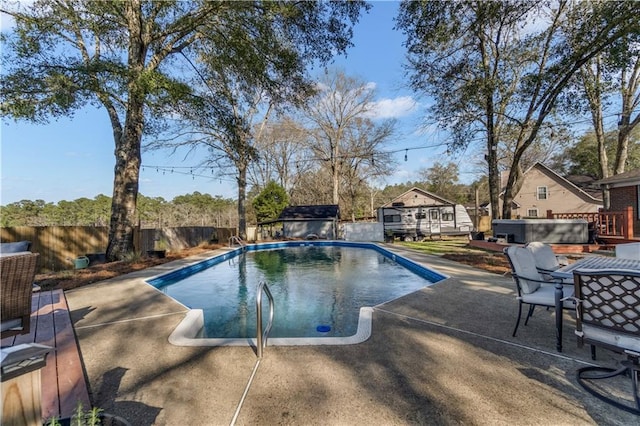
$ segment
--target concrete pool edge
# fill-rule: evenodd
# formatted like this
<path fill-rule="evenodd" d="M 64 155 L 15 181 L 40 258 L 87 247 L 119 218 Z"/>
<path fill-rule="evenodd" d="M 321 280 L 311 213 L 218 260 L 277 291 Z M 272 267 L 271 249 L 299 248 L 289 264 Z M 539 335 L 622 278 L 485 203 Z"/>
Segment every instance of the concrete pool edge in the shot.
<path fill-rule="evenodd" d="M 201 338 L 197 337 L 204 324 L 204 315 L 202 309 L 191 309 L 170 335 L 168 340 L 172 345 L 179 346 L 256 346 L 256 338 Z M 315 337 L 293 338 L 268 338 L 267 342 L 267 346 L 300 346 L 323 345 L 348 345 L 361 343 L 369 339 L 372 329 L 372 321 L 373 307 L 361 307 L 360 309 L 357 330 L 355 335 L 343 337 Z"/>

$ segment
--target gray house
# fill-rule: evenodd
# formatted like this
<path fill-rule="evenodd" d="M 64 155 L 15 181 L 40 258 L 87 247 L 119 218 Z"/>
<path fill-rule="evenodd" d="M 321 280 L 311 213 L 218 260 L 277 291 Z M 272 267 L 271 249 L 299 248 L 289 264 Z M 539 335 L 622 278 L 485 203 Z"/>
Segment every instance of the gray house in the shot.
<path fill-rule="evenodd" d="M 336 239 L 340 214 L 338 205 L 307 205 L 305 206 L 290 206 L 284 209 L 276 221 L 283 223 L 283 238 L 311 238 Z"/>

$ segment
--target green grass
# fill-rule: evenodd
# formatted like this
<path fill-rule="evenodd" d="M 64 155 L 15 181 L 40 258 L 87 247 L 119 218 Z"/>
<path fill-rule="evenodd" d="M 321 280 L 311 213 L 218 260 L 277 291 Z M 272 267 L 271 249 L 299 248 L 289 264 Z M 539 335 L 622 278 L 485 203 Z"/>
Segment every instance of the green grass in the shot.
<path fill-rule="evenodd" d="M 398 244 L 411 249 L 424 253 L 434 255 L 440 255 L 454 253 L 482 253 L 487 251 L 473 247 L 468 244 L 469 241 L 467 237 L 443 237 L 443 239 L 426 240 L 421 242 L 396 242 L 393 244 Z"/>

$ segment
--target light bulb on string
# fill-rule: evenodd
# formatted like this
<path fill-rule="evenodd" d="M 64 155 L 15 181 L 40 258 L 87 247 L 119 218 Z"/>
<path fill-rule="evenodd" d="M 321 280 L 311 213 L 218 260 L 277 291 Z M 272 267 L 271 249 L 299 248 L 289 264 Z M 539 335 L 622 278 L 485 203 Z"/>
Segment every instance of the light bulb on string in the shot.
<path fill-rule="evenodd" d="M 407 162 L 408 158 L 408 149 L 406 150 L 405 151 L 404 161 Z"/>

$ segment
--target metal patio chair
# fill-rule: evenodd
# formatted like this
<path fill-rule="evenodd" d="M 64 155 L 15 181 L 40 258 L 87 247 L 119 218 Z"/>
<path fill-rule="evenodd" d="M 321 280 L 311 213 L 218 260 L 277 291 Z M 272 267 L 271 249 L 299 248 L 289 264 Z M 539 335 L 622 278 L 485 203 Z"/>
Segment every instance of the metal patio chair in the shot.
<path fill-rule="evenodd" d="M 550 307 L 555 308 L 556 304 L 556 285 L 557 281 L 549 281 L 542 276 L 536 267 L 534 256 L 531 251 L 523 247 L 515 246 L 508 246 L 503 251 L 511 266 L 513 278 L 516 284 L 518 305 L 518 317 L 512 335 L 515 338 L 521 318 L 522 308 L 522 304 L 528 304 L 529 308 L 525 322 L 525 327 L 532 315 L 536 306 Z M 575 304 L 573 300 L 569 300 L 573 295 L 573 286 L 566 285 L 562 285 L 562 293 L 561 297 L 563 309 L 575 310 Z"/>
<path fill-rule="evenodd" d="M 594 396 L 623 410 L 640 415 L 640 364 L 640 270 L 575 270 L 574 274 L 575 286 L 575 296 L 577 303 L 576 333 L 579 347 L 586 343 L 602 347 L 626 355 L 627 359 L 621 362 L 619 369 L 596 366 L 587 366 L 577 370 L 577 380 L 582 387 Z M 609 395 L 604 395 L 602 386 L 597 389 L 590 381 L 611 378 L 620 375 L 630 375 L 635 408 Z"/>
<path fill-rule="evenodd" d="M 39 254 L 28 252 L 0 256 L 0 292 L 1 338 L 22 334 L 28 334 L 30 330 L 30 324 L 32 293 L 37 261 Z"/>

